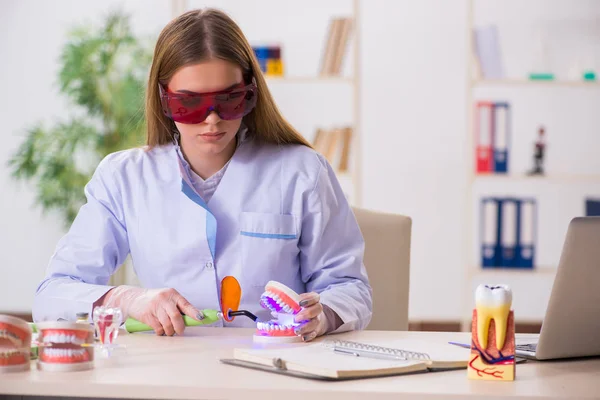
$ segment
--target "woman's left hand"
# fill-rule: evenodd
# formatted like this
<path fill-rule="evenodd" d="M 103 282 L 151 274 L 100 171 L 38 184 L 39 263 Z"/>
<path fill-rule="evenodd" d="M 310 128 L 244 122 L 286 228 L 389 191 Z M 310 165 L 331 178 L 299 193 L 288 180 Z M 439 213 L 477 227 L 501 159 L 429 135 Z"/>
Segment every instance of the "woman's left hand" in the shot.
<path fill-rule="evenodd" d="M 323 306 L 320 302 L 320 298 L 319 294 L 313 292 L 301 294 L 299 303 L 302 309 L 295 317 L 295 322 L 301 324 L 296 329 L 296 334 L 302 336 L 303 341 L 309 341 L 324 334 L 326 330 L 327 324 L 326 318 L 323 312 Z"/>

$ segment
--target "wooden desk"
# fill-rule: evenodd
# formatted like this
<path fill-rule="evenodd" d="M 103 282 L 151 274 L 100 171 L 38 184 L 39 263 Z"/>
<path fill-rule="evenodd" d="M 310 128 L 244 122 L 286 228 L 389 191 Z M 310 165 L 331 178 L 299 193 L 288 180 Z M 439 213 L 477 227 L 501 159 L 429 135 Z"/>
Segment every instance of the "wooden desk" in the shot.
<path fill-rule="evenodd" d="M 187 329 L 185 335 L 178 337 L 159 337 L 147 334 L 125 334 L 119 337 L 119 342 L 127 345 L 127 356 L 113 360 L 115 364 L 97 365 L 94 370 L 65 373 L 50 373 L 37 370 L 33 360 L 31 371 L 22 373 L 0 374 L 0 393 L 11 399 L 23 396 L 68 396 L 100 398 L 193 399 L 291 399 L 311 400 L 324 398 L 344 400 L 474 398 L 494 399 L 505 398 L 569 399 L 578 398 L 600 398 L 600 359 L 553 362 L 531 362 L 517 365 L 517 380 L 513 382 L 470 381 L 466 377 L 466 370 L 422 374 L 339 382 L 323 382 L 290 377 L 223 364 L 218 359 L 231 357 L 233 347 L 252 346 L 251 330 L 197 327 Z M 342 334 L 337 337 L 356 341 L 367 338 L 380 338 L 384 340 L 407 338 L 417 338 L 445 343 L 450 340 L 469 340 L 469 333 L 409 332 L 386 332 L 365 331 Z"/>

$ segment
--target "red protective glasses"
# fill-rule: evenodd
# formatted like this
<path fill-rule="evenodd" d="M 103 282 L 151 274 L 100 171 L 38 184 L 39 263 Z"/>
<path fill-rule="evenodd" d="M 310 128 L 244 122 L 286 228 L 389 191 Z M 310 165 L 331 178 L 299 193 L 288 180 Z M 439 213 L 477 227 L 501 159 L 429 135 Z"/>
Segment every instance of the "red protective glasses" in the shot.
<path fill-rule="evenodd" d="M 222 120 L 233 120 L 241 118 L 249 113 L 255 107 L 257 99 L 257 89 L 256 84 L 252 83 L 247 85 L 240 84 L 238 87 L 222 91 L 203 93 L 175 93 L 167 91 L 163 86 L 159 84 L 160 97 L 163 111 L 166 116 L 174 121 L 186 124 L 197 124 L 203 122 L 213 110 L 217 113 Z"/>

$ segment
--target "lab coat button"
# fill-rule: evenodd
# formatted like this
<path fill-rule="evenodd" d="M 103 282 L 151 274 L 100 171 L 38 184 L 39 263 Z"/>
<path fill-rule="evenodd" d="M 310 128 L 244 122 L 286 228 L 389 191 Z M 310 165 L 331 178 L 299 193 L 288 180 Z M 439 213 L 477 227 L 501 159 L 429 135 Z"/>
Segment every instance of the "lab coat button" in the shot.
<path fill-rule="evenodd" d="M 207 262 L 205 266 L 207 267 L 205 268 L 211 269 L 213 266 L 212 262 L 208 261 L 210 262 Z"/>

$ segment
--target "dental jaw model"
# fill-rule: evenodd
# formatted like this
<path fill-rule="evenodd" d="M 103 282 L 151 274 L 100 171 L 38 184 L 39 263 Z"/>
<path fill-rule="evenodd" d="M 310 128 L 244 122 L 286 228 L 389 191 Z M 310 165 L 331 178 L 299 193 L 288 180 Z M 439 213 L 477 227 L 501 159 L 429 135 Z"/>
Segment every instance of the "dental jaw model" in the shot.
<path fill-rule="evenodd" d="M 473 311 L 471 352 L 468 367 L 468 379 L 480 380 L 513 381 L 515 377 L 515 338 L 514 313 L 511 309 L 512 301 L 512 291 L 507 285 L 479 285 L 475 293 L 476 307 Z"/>
<path fill-rule="evenodd" d="M 39 331 L 39 344 L 38 369 L 46 371 L 76 371 L 89 369 L 93 368 L 94 362 L 94 330 L 91 325 L 64 321 L 49 321 L 36 324 Z"/>
<path fill-rule="evenodd" d="M 299 295 L 291 289 L 279 282 L 271 281 L 266 284 L 264 293 L 262 294 L 260 303 L 263 308 L 269 309 L 275 318 L 266 322 L 257 322 L 257 328 L 254 337 L 254 341 L 259 342 L 277 343 L 284 342 L 298 342 L 302 340 L 293 330 L 301 324 L 294 322 L 295 315 L 301 310 L 299 303 Z"/>
<path fill-rule="evenodd" d="M 6 315 L 0 315 L 0 373 L 7 372 L 18 372 L 30 370 L 30 356 L 32 331 L 27 322 L 19 318 Z"/>

